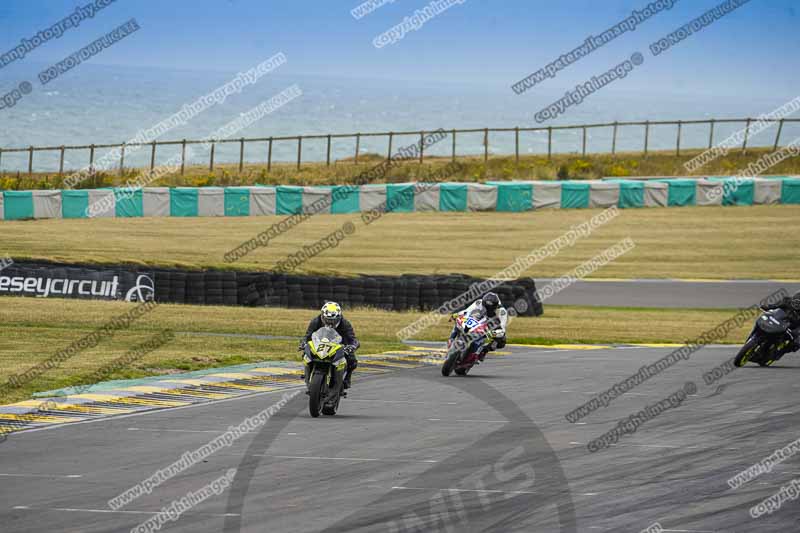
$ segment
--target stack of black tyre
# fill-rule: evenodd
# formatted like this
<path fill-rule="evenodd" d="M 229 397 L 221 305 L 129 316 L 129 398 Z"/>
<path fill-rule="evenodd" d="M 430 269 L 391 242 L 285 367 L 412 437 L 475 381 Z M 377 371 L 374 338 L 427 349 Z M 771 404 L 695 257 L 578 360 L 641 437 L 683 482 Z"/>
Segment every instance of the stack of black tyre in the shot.
<path fill-rule="evenodd" d="M 156 301 L 164 303 L 177 303 L 201 305 L 238 305 L 318 309 L 325 301 L 334 300 L 347 307 L 364 306 L 397 311 L 432 311 L 470 291 L 472 285 L 486 281 L 460 274 L 438 275 L 423 275 L 336 277 L 291 275 L 268 272 L 200 271 L 185 271 L 174 269 L 157 269 L 124 265 L 111 267 L 91 265 L 69 265 L 44 263 L 15 264 L 8 268 L 17 275 L 38 275 L 42 271 L 68 279 L 77 272 L 96 271 L 103 272 L 104 277 L 118 275 L 131 281 L 141 272 L 153 277 Z M 504 283 L 493 288 L 507 308 L 514 307 L 520 316 L 537 316 L 544 312 L 537 294 L 534 280 L 527 278 Z"/>

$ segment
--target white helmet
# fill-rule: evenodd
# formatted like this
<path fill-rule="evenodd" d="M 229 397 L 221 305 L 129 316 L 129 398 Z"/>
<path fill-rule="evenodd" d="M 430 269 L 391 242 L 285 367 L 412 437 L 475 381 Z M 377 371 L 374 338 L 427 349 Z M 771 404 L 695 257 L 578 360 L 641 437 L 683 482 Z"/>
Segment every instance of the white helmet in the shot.
<path fill-rule="evenodd" d="M 322 321 L 325 326 L 334 328 L 338 327 L 342 317 L 342 310 L 340 305 L 335 302 L 326 302 L 321 309 L 321 317 Z"/>

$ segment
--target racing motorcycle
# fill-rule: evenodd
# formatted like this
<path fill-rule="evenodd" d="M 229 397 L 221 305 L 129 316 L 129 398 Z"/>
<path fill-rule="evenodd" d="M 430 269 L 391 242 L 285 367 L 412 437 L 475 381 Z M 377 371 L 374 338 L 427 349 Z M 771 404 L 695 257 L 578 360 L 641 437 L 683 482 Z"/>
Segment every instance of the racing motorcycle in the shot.
<path fill-rule="evenodd" d="M 457 335 L 448 341 L 448 350 L 446 359 L 441 369 L 443 376 L 447 377 L 454 371 L 457 375 L 465 376 L 475 364 L 479 364 L 479 356 L 484 346 L 492 341 L 493 337 L 488 317 L 483 312 L 479 311 L 470 315 L 457 314 L 450 318 L 455 321 L 455 326 L 457 330 Z"/>
<path fill-rule="evenodd" d="M 322 327 L 313 333 L 311 340 L 304 346 L 304 360 L 306 367 L 305 380 L 309 397 L 309 411 L 312 417 L 319 417 L 320 413 L 327 415 L 335 415 L 337 411 L 342 395 L 344 379 L 347 364 L 342 338 L 335 329 L 328 327 Z"/>
<path fill-rule="evenodd" d="M 747 340 L 734 359 L 735 367 L 741 367 L 750 362 L 756 363 L 763 367 L 771 365 L 782 357 L 794 342 L 794 338 L 791 332 L 791 323 L 785 311 L 781 309 L 777 309 L 764 312 L 758 319 Z"/>

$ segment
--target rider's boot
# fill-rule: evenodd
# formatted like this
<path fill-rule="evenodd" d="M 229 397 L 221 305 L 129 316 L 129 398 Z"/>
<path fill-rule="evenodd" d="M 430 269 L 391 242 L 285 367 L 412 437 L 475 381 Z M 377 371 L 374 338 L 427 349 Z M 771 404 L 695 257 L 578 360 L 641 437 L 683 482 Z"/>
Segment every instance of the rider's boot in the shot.
<path fill-rule="evenodd" d="M 347 396 L 347 392 L 346 392 L 351 386 L 351 377 L 352 371 L 348 370 L 347 372 L 346 370 L 345 376 L 343 380 L 343 385 L 341 394 L 342 398 Z"/>
<path fill-rule="evenodd" d="M 482 362 L 483 362 L 485 358 L 489 351 L 489 347 L 483 347 L 479 355 L 479 361 Z"/>

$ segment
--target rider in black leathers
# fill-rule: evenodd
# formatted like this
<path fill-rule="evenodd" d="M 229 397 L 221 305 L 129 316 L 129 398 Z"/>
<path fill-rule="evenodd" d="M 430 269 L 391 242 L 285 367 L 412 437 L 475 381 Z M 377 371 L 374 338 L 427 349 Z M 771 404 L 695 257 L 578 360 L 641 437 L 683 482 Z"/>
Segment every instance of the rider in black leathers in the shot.
<path fill-rule="evenodd" d="M 312 319 L 308 326 L 306 333 L 298 348 L 301 352 L 305 349 L 306 343 L 310 341 L 314 332 L 323 327 L 330 327 L 336 330 L 342 338 L 342 343 L 344 346 L 345 357 L 347 361 L 347 370 L 344 380 L 344 389 L 350 388 L 350 382 L 352 374 L 357 366 L 357 360 L 355 354 L 360 344 L 355 335 L 352 325 L 347 319 L 343 317 L 341 308 L 339 304 L 334 302 L 326 302 L 323 306 L 319 315 Z"/>
<path fill-rule="evenodd" d="M 791 332 L 794 338 L 794 346 L 790 348 L 787 352 L 792 352 L 800 350 L 800 290 L 790 297 L 785 297 L 777 304 L 761 306 L 764 311 L 777 309 L 781 309 L 786 313 L 791 325 Z"/>

